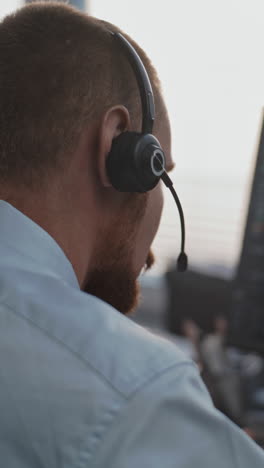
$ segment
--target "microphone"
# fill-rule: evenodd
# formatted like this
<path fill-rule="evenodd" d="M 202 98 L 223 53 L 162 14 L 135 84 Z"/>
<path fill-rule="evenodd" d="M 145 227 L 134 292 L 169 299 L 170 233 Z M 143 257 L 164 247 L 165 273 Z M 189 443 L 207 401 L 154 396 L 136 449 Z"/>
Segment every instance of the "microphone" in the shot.
<path fill-rule="evenodd" d="M 185 225 L 184 216 L 181 204 L 179 199 L 173 186 L 173 182 L 172 181 L 164 169 L 164 172 L 162 173 L 161 178 L 165 185 L 168 187 L 172 194 L 176 203 L 179 212 L 181 227 L 181 250 L 179 256 L 177 260 L 177 268 L 179 272 L 183 272 L 187 270 L 188 262 L 188 258 L 185 252 L 184 253 L 185 245 Z"/>

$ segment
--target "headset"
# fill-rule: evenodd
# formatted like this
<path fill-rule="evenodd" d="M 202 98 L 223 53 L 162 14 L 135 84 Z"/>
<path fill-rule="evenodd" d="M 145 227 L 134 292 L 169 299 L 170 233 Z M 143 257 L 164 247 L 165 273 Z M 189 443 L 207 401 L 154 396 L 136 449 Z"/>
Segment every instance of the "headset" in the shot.
<path fill-rule="evenodd" d="M 184 251 L 185 243 L 185 224 L 183 211 L 178 197 L 176 193 L 171 180 L 166 172 L 165 168 L 166 162 L 164 153 L 159 142 L 152 133 L 153 126 L 155 118 L 155 108 L 153 92 L 147 72 L 139 56 L 134 48 L 126 38 L 121 33 L 117 33 L 110 31 L 111 35 L 123 51 L 127 58 L 135 75 L 140 92 L 142 111 L 142 128 L 141 132 L 125 131 L 113 140 L 111 149 L 106 162 L 106 167 L 109 179 L 113 187 L 117 190 L 123 192 L 137 192 L 142 193 L 152 190 L 158 183 L 161 179 L 171 192 L 176 203 L 179 213 L 181 225 L 181 250 L 177 262 L 178 271 L 186 271 L 188 262 L 187 256 Z"/>

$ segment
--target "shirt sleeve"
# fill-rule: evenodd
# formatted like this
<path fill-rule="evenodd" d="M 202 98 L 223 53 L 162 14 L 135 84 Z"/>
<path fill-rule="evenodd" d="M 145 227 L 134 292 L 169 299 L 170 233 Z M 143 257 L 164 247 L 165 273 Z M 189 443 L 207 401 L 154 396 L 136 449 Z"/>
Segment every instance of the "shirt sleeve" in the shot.
<path fill-rule="evenodd" d="M 166 370 L 133 395 L 126 403 L 101 442 L 97 460 L 96 467 L 121 468 L 246 468 L 264 468 L 264 452 L 239 428 L 213 407 L 210 397 L 200 377 L 196 366 L 191 363 L 183 363 Z"/>

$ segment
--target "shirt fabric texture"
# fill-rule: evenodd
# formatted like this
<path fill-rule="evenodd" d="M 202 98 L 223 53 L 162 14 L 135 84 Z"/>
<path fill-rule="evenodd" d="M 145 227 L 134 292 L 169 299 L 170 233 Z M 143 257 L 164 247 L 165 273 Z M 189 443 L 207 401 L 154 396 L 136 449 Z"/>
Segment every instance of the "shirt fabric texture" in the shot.
<path fill-rule="evenodd" d="M 0 466 L 4 468 L 205 468 L 264 468 L 264 452 L 229 420 L 214 408 L 199 375 L 196 365 L 173 344 L 153 335 L 99 299 L 81 292 L 72 266 L 59 246 L 43 229 L 8 203 L 0 200 Z"/>

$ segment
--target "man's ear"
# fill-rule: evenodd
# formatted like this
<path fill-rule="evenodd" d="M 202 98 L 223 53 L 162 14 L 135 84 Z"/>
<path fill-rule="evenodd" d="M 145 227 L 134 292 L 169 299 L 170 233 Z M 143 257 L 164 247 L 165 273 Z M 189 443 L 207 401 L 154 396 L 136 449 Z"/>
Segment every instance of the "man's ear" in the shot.
<path fill-rule="evenodd" d="M 116 105 L 107 110 L 103 116 L 101 125 L 99 129 L 98 142 L 98 152 L 97 157 L 100 182 L 105 187 L 110 187 L 111 185 L 110 181 L 107 174 L 106 167 L 106 162 L 107 158 L 112 146 L 112 142 L 114 138 L 115 138 L 123 132 L 131 129 L 131 122 L 129 113 L 126 107 L 120 105 Z"/>

